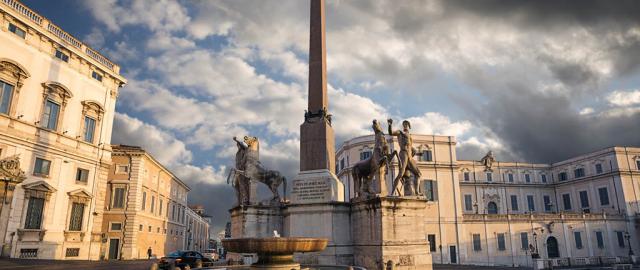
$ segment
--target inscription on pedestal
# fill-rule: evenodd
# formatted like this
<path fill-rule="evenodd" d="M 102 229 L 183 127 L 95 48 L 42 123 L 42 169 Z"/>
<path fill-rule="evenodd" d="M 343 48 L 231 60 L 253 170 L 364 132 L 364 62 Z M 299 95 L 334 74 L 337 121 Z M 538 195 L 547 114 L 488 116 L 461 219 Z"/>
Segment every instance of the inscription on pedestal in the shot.
<path fill-rule="evenodd" d="M 294 200 L 299 201 L 327 201 L 331 199 L 331 186 L 327 179 L 319 178 L 314 179 L 296 180 L 293 181 L 292 194 L 295 198 Z"/>

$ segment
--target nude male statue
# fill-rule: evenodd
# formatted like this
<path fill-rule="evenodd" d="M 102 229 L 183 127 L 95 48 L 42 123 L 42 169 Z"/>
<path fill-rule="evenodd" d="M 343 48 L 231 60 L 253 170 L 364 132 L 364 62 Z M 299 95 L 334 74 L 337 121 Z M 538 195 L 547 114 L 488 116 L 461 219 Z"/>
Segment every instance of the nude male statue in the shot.
<path fill-rule="evenodd" d="M 413 157 L 416 153 L 416 149 L 413 148 L 410 130 L 411 126 L 409 121 L 405 120 L 402 122 L 403 130 L 392 130 L 393 119 L 388 119 L 388 133 L 392 136 L 397 136 L 400 150 L 398 156 L 399 166 L 399 170 L 397 175 L 393 182 L 392 196 L 396 192 L 399 181 L 403 179 L 407 174 L 407 170 L 412 173 L 414 177 L 413 181 L 408 181 L 404 184 L 409 184 L 414 195 L 420 195 L 418 185 L 421 174 Z"/>

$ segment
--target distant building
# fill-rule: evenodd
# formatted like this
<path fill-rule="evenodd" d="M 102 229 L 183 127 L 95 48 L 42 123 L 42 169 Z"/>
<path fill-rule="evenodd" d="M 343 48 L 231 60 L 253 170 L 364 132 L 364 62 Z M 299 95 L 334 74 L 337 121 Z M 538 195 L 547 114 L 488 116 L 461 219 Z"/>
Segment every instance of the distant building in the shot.
<path fill-rule="evenodd" d="M 187 207 L 187 221 L 186 219 L 187 236 L 185 239 L 185 249 L 189 250 L 193 250 L 201 252 L 209 248 L 209 237 L 210 217 L 206 215 L 203 207 L 199 205 L 195 206 Z"/>
<path fill-rule="evenodd" d="M 0 4 L 0 156 L 2 167 L 0 180 L 0 208 L 0 243 L 2 247 L 2 256 L 17 258 L 96 260 L 100 257 L 102 213 L 104 204 L 102 191 L 106 189 L 111 153 L 110 145 L 116 100 L 119 89 L 126 81 L 119 73 L 118 66 L 54 24 L 16 0 L 4 0 Z M 14 170 L 23 172 L 24 176 L 11 175 Z"/>
<path fill-rule="evenodd" d="M 630 251 L 640 252 L 638 225 L 640 209 L 640 148 L 626 147 L 612 147 L 551 164 L 536 164 L 524 162 L 497 161 L 489 157 L 480 161 L 462 161 L 457 159 L 455 150 L 456 142 L 455 137 L 423 135 L 413 135 L 413 143 L 419 154 L 414 157 L 422 174 L 420 187 L 428 203 L 428 216 L 423 225 L 428 233 L 418 237 L 429 240 L 433 263 L 454 263 L 484 265 L 532 266 L 531 253 L 537 251 L 542 258 L 554 260 L 557 265 L 584 264 L 602 259 L 607 261 L 628 260 Z M 344 142 L 337 152 L 337 175 L 345 185 L 345 198 L 354 198 L 351 169 L 354 164 L 369 156 L 375 143 L 372 135 L 359 137 Z M 386 177 L 387 189 L 391 190 L 391 179 L 398 173 L 395 165 Z M 393 149 L 399 149 L 395 139 L 391 145 Z"/>
<path fill-rule="evenodd" d="M 108 185 L 103 193 L 106 201 L 102 226 L 104 234 L 104 241 L 101 252 L 101 257 L 108 259 L 136 259 L 147 258 L 147 249 L 151 248 L 153 254 L 159 257 L 176 250 L 184 249 L 187 237 L 188 212 L 192 212 L 187 206 L 188 186 L 151 156 L 148 152 L 139 147 L 120 145 L 114 145 L 112 157 L 113 163 L 109 171 Z"/>

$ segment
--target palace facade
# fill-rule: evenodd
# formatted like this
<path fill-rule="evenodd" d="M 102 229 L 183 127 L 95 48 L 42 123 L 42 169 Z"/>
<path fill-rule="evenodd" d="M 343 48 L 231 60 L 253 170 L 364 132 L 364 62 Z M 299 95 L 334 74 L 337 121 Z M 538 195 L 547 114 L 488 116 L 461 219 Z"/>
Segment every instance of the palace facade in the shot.
<path fill-rule="evenodd" d="M 456 138 L 447 136 L 413 135 L 413 143 L 419 154 L 414 157 L 422 174 L 419 187 L 428 204 L 424 223 L 427 233 L 416 237 L 428 240 L 433 263 L 520 266 L 532 266 L 531 253 L 537 253 L 549 265 L 584 265 L 630 260 L 630 253 L 640 251 L 637 226 L 640 207 L 638 200 L 640 193 L 640 148 L 626 147 L 613 147 L 550 164 L 540 164 L 498 161 L 490 153 L 480 161 L 457 160 L 455 148 Z M 354 198 L 355 194 L 351 170 L 354 164 L 370 156 L 375 138 L 371 135 L 354 138 L 344 142 L 337 152 L 337 174 L 345 186 L 345 198 Z M 392 179 L 397 173 L 396 160 L 386 177 L 386 187 L 390 192 Z M 391 150 L 399 148 L 394 138 Z"/>
<path fill-rule="evenodd" d="M 3 256 L 19 258 L 70 259 L 98 259 L 102 239 L 101 232 L 103 202 L 100 198 L 101 191 L 105 190 L 111 158 L 110 143 L 118 89 L 127 81 L 119 74 L 119 67 L 45 18 L 16 0 L 5 0 L 0 3 L 0 158 L 1 176 L 0 240 Z M 7 173 L 16 168 L 17 174 Z"/>

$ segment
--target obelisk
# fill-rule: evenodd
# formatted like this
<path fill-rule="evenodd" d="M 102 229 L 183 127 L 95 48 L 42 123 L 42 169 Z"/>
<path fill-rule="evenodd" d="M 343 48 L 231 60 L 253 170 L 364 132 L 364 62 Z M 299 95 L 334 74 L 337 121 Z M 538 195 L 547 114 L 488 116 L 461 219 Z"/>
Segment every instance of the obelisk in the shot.
<path fill-rule="evenodd" d="M 328 111 L 328 104 L 326 66 L 325 23 L 324 0 L 311 0 L 310 7 L 310 29 L 309 62 L 308 103 L 308 107 L 305 113 L 304 122 L 300 128 L 300 173 L 293 182 L 291 198 L 292 203 L 310 203 L 336 201 L 344 201 L 343 186 L 332 171 L 335 167 L 335 147 L 334 135 L 331 123 L 331 116 Z"/>

